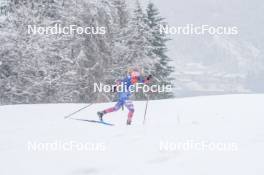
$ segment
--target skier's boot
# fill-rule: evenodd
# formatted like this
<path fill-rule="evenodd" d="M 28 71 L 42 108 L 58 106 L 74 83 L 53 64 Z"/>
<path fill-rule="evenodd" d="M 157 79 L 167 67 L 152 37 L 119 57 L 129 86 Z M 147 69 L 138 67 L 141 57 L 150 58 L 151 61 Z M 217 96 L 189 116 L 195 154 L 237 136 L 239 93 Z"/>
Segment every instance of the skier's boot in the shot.
<path fill-rule="evenodd" d="M 103 118 L 104 112 L 99 111 L 98 113 L 97 111 L 97 114 L 99 118 L 100 121 L 103 121 Z"/>
<path fill-rule="evenodd" d="M 127 125 L 131 125 L 132 122 L 131 119 L 127 119 Z"/>

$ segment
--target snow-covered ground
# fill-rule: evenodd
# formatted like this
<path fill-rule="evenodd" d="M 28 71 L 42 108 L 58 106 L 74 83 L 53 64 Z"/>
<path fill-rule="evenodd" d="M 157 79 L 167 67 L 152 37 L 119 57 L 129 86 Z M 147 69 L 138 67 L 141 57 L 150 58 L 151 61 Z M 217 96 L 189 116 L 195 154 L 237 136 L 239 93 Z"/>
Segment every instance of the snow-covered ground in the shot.
<path fill-rule="evenodd" d="M 105 121 L 115 124 L 115 126 L 110 126 L 69 119 L 66 120 L 62 117 L 82 107 L 87 104 L 61 104 L 0 106 L 0 175 L 87 175 L 91 174 L 118 175 L 130 174 L 132 175 L 163 174 L 196 175 L 260 175 L 264 174 L 263 160 L 264 152 L 264 110 L 263 106 L 264 95 L 225 95 L 221 96 L 199 97 L 154 101 L 150 101 L 147 116 L 147 121 L 145 125 L 142 124 L 145 106 L 145 102 L 135 102 L 136 111 L 133 126 L 125 126 L 127 110 L 110 114 L 105 117 Z M 75 115 L 74 118 L 83 119 L 97 119 L 96 112 L 114 104 L 96 104 Z M 38 151 L 33 149 L 34 144 L 39 146 Z M 46 152 L 42 146 L 46 143 Z M 86 150 L 80 148 L 86 144 Z M 69 144 L 74 145 L 70 151 Z M 54 148 L 48 145 L 47 143 L 53 144 Z M 65 145 L 64 149 L 58 146 Z M 76 144 L 80 146 L 78 151 Z M 166 147 L 167 143 L 171 147 Z"/>

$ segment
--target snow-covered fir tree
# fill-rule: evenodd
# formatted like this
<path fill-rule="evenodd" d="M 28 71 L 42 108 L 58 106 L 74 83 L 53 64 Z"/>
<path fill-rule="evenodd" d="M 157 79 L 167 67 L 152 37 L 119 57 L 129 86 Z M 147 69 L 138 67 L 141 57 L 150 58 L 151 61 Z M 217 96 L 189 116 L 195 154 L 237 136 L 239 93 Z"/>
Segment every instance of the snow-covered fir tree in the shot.
<path fill-rule="evenodd" d="M 169 40 L 168 36 L 164 33 L 160 33 L 160 26 L 165 25 L 164 18 L 161 17 L 158 10 L 153 3 L 150 2 L 147 7 L 146 12 L 147 10 L 147 23 L 150 29 L 151 35 L 150 40 L 151 46 L 150 55 L 153 55 L 155 60 L 155 64 L 152 69 L 151 71 L 154 77 L 154 82 L 155 84 L 164 85 L 170 85 L 172 86 L 173 79 L 171 75 L 174 71 L 172 66 L 170 66 L 170 59 L 167 55 L 167 47 L 166 45 Z M 167 92 L 169 93 L 155 94 L 152 96 L 157 99 L 164 98 L 168 98 L 173 97 L 173 93 L 171 92 Z"/>
<path fill-rule="evenodd" d="M 151 40 L 153 36 L 151 32 L 151 28 L 148 26 L 147 21 L 147 16 L 145 12 L 143 10 L 141 5 L 138 0 L 137 2 L 136 0 L 135 8 L 132 14 L 132 17 L 129 23 L 128 27 L 124 33 L 125 40 L 124 44 L 128 47 L 128 51 L 126 53 L 126 61 L 128 62 L 125 64 L 131 68 L 135 68 L 140 70 L 139 71 L 145 70 L 144 71 L 145 73 L 149 75 L 150 71 L 155 64 L 155 59 L 154 59 L 152 54 L 150 54 L 152 49 Z M 146 99 L 145 95 L 141 92 L 137 92 L 135 95 L 136 100 L 137 99 Z"/>

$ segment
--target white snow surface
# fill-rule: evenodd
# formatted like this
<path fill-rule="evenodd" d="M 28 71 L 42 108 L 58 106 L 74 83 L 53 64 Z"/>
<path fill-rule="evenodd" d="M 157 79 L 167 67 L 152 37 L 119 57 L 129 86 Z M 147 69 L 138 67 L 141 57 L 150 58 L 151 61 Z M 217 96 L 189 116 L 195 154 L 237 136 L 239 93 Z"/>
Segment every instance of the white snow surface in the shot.
<path fill-rule="evenodd" d="M 132 126 L 126 126 L 127 110 L 109 114 L 105 117 L 105 121 L 115 124 L 111 126 L 68 119 L 64 119 L 64 116 L 88 104 L 60 104 L 20 105 L 0 106 L 0 175 L 88 175 L 92 174 L 111 175 L 158 175 L 162 174 L 197 175 L 264 175 L 263 163 L 264 159 L 264 110 L 263 106 L 264 95 L 251 95 L 230 95 L 197 97 L 154 101 L 150 101 L 145 125 L 142 124 L 144 114 L 145 102 L 134 102 L 136 110 Z M 68 143 L 72 141 L 82 143 L 103 143 L 105 151 L 50 150 L 34 151 L 28 149 L 29 142 L 42 143 L 55 142 Z M 173 144 L 186 142 L 191 140 L 196 143 L 204 141 L 212 143 L 234 143 L 238 146 L 236 150 L 198 150 L 194 149 L 188 150 L 181 149 L 161 150 L 161 143 L 168 142 Z M 95 104 L 72 117 L 76 118 L 97 120 L 96 111 L 115 105 L 112 102 L 104 104 Z"/>

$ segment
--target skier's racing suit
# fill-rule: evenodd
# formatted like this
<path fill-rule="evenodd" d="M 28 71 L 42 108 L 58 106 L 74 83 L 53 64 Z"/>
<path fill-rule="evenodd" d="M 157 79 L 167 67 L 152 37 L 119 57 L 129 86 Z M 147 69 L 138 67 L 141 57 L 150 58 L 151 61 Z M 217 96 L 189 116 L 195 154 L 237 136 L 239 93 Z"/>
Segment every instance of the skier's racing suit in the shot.
<path fill-rule="evenodd" d="M 132 85 L 136 84 L 137 83 L 147 83 L 151 77 L 149 75 L 147 79 L 145 79 L 141 76 L 139 74 L 135 75 L 131 74 L 133 75 L 129 75 L 119 82 L 121 84 L 124 86 L 124 91 L 120 92 L 118 92 L 118 102 L 114 105 L 116 106 L 107 109 L 103 111 L 103 115 L 104 114 L 112 112 L 119 110 L 122 106 L 125 106 L 129 111 L 128 116 L 128 120 L 127 118 L 128 123 L 131 123 L 132 118 L 135 110 L 132 101 L 128 99 L 131 95 L 130 89 Z"/>

